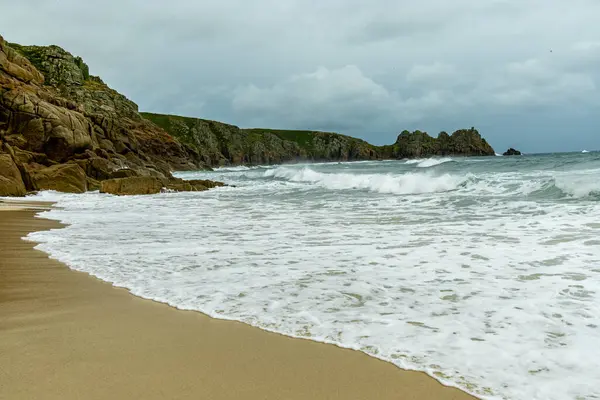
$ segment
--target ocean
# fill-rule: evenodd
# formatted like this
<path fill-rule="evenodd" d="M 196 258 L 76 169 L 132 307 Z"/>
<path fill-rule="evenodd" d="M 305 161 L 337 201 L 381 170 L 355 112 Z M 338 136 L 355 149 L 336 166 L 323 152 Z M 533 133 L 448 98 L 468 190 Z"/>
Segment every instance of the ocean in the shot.
<path fill-rule="evenodd" d="M 456 386 L 484 399 L 600 399 L 600 152 L 519 156 L 328 163 L 223 168 L 210 172 L 184 172 L 175 174 L 184 179 L 214 179 L 236 186 L 201 192 L 119 197 L 95 193 L 76 195 L 42 192 L 34 199 L 56 201 L 58 207 L 41 215 L 69 224 L 65 229 L 31 233 L 29 239 L 40 243 L 37 247 L 74 269 L 91 274 L 142 297 L 164 302 L 181 309 L 197 310 L 217 318 L 241 321 L 270 331 L 356 349 L 407 369 L 424 371 L 445 384 Z"/>

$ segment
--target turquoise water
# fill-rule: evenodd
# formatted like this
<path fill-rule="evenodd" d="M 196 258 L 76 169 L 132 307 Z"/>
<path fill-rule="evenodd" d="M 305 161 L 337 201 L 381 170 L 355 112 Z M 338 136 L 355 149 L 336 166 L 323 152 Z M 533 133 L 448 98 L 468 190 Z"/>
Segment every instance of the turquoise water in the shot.
<path fill-rule="evenodd" d="M 459 158 L 221 168 L 213 172 L 179 172 L 180 177 L 217 179 L 235 185 L 199 193 L 165 193 L 153 196 L 118 197 L 100 194 L 70 195 L 44 192 L 37 198 L 58 201 L 59 208 L 45 215 L 70 224 L 66 229 L 29 235 L 46 251 L 73 267 L 132 290 L 133 294 L 169 303 L 183 309 L 194 309 L 218 318 L 239 320 L 268 330 L 356 349 L 406 368 L 419 370 L 485 399 L 600 399 L 600 152 L 511 157 Z"/>

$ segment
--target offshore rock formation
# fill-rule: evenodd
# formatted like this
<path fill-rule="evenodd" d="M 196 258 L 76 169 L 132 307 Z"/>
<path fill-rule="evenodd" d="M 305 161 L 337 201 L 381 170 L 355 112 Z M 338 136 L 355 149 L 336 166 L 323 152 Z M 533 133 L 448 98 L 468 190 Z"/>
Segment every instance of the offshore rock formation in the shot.
<path fill-rule="evenodd" d="M 442 132 L 436 140 L 424 132 L 402 132 L 394 145 L 374 146 L 360 139 L 329 132 L 258 129 L 241 129 L 235 126 L 208 120 L 139 112 L 136 104 L 109 87 L 98 77 L 90 75 L 89 68 L 81 59 L 56 46 L 24 46 L 6 43 L 0 35 L 0 196 L 22 196 L 29 191 L 52 190 L 76 193 L 95 190 L 116 194 L 142 194 L 160 191 L 190 191 L 205 190 L 223 184 L 207 181 L 183 181 L 172 176 L 171 171 L 208 169 L 212 166 L 244 164 L 267 164 L 306 161 L 345 161 L 391 159 L 445 155 L 477 156 L 494 154 L 493 150 L 475 129 L 457 131 L 451 135 Z"/>
<path fill-rule="evenodd" d="M 58 47 L 22 46 L 8 43 L 0 36 L 0 195 L 24 195 L 26 191 L 51 190 L 77 193 L 100 188 L 99 181 L 122 177 L 124 168 L 128 175 L 154 177 L 165 187 L 180 185 L 181 181 L 172 177 L 171 171 L 206 168 L 198 154 L 149 121 L 141 117 L 137 111 L 137 105 L 104 84 L 100 78 L 89 75 L 89 69 L 83 61 Z"/>
<path fill-rule="evenodd" d="M 392 158 L 409 158 L 439 156 L 491 156 L 495 155 L 494 150 L 480 134 L 475 128 L 458 130 L 449 135 L 445 132 L 441 132 L 436 139 L 424 132 L 418 131 L 413 132 L 403 131 L 398 137 L 396 143 L 389 148 L 385 146 L 384 153 L 391 151 Z"/>
<path fill-rule="evenodd" d="M 503 156 L 510 156 L 517 155 L 521 155 L 523 154 L 519 151 L 513 148 L 509 148 L 506 152 L 503 153 Z"/>

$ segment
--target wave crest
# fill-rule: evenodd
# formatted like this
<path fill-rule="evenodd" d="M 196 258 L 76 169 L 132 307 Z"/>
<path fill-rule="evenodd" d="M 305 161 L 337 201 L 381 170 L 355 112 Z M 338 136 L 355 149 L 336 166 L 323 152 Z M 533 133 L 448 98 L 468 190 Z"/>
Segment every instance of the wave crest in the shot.
<path fill-rule="evenodd" d="M 555 186 L 569 197 L 578 198 L 585 198 L 600 199 L 600 181 L 591 177 L 561 177 L 554 179 L 554 186 Z"/>
<path fill-rule="evenodd" d="M 353 189 L 366 190 L 379 193 L 404 194 L 417 194 L 452 191 L 463 185 L 468 178 L 454 176 L 447 174 L 439 176 L 423 173 L 408 173 L 400 175 L 386 174 L 360 174 L 338 173 L 322 173 L 306 167 L 299 169 L 281 167 L 265 172 L 264 176 L 286 180 L 292 182 L 298 182 L 311 183 L 330 190 L 346 190 Z"/>
<path fill-rule="evenodd" d="M 242 165 L 237 165 L 239 166 L 232 166 L 215 168 L 214 171 L 219 172 L 230 172 L 247 171 L 253 169 L 250 167 Z"/>
<path fill-rule="evenodd" d="M 452 159 L 447 157 L 445 158 L 438 158 L 416 159 L 412 159 L 406 160 L 404 164 L 409 165 L 414 165 L 419 168 L 427 168 L 439 165 L 445 163 L 455 161 Z"/>

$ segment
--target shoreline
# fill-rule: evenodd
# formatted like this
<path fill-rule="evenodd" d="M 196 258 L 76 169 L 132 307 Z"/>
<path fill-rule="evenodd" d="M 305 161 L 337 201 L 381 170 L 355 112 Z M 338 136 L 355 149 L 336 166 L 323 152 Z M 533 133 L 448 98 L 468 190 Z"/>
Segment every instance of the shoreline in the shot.
<path fill-rule="evenodd" d="M 444 386 L 426 373 L 403 370 L 390 363 L 369 356 L 361 352 L 303 339 L 297 339 L 259 329 L 240 322 L 214 319 L 196 311 L 183 311 L 162 303 L 137 297 L 125 289 L 115 287 L 88 274 L 72 270 L 35 248 L 36 243 L 22 240 L 29 232 L 63 227 L 59 222 L 36 217 L 41 203 L 5 202 L 0 203 L 0 250 L 5 256 L 0 259 L 0 354 L 6 358 L 0 371 L 4 384 L 0 388 L 7 398 L 86 399 L 120 398 L 303 399 L 475 399 L 457 388 Z"/>

